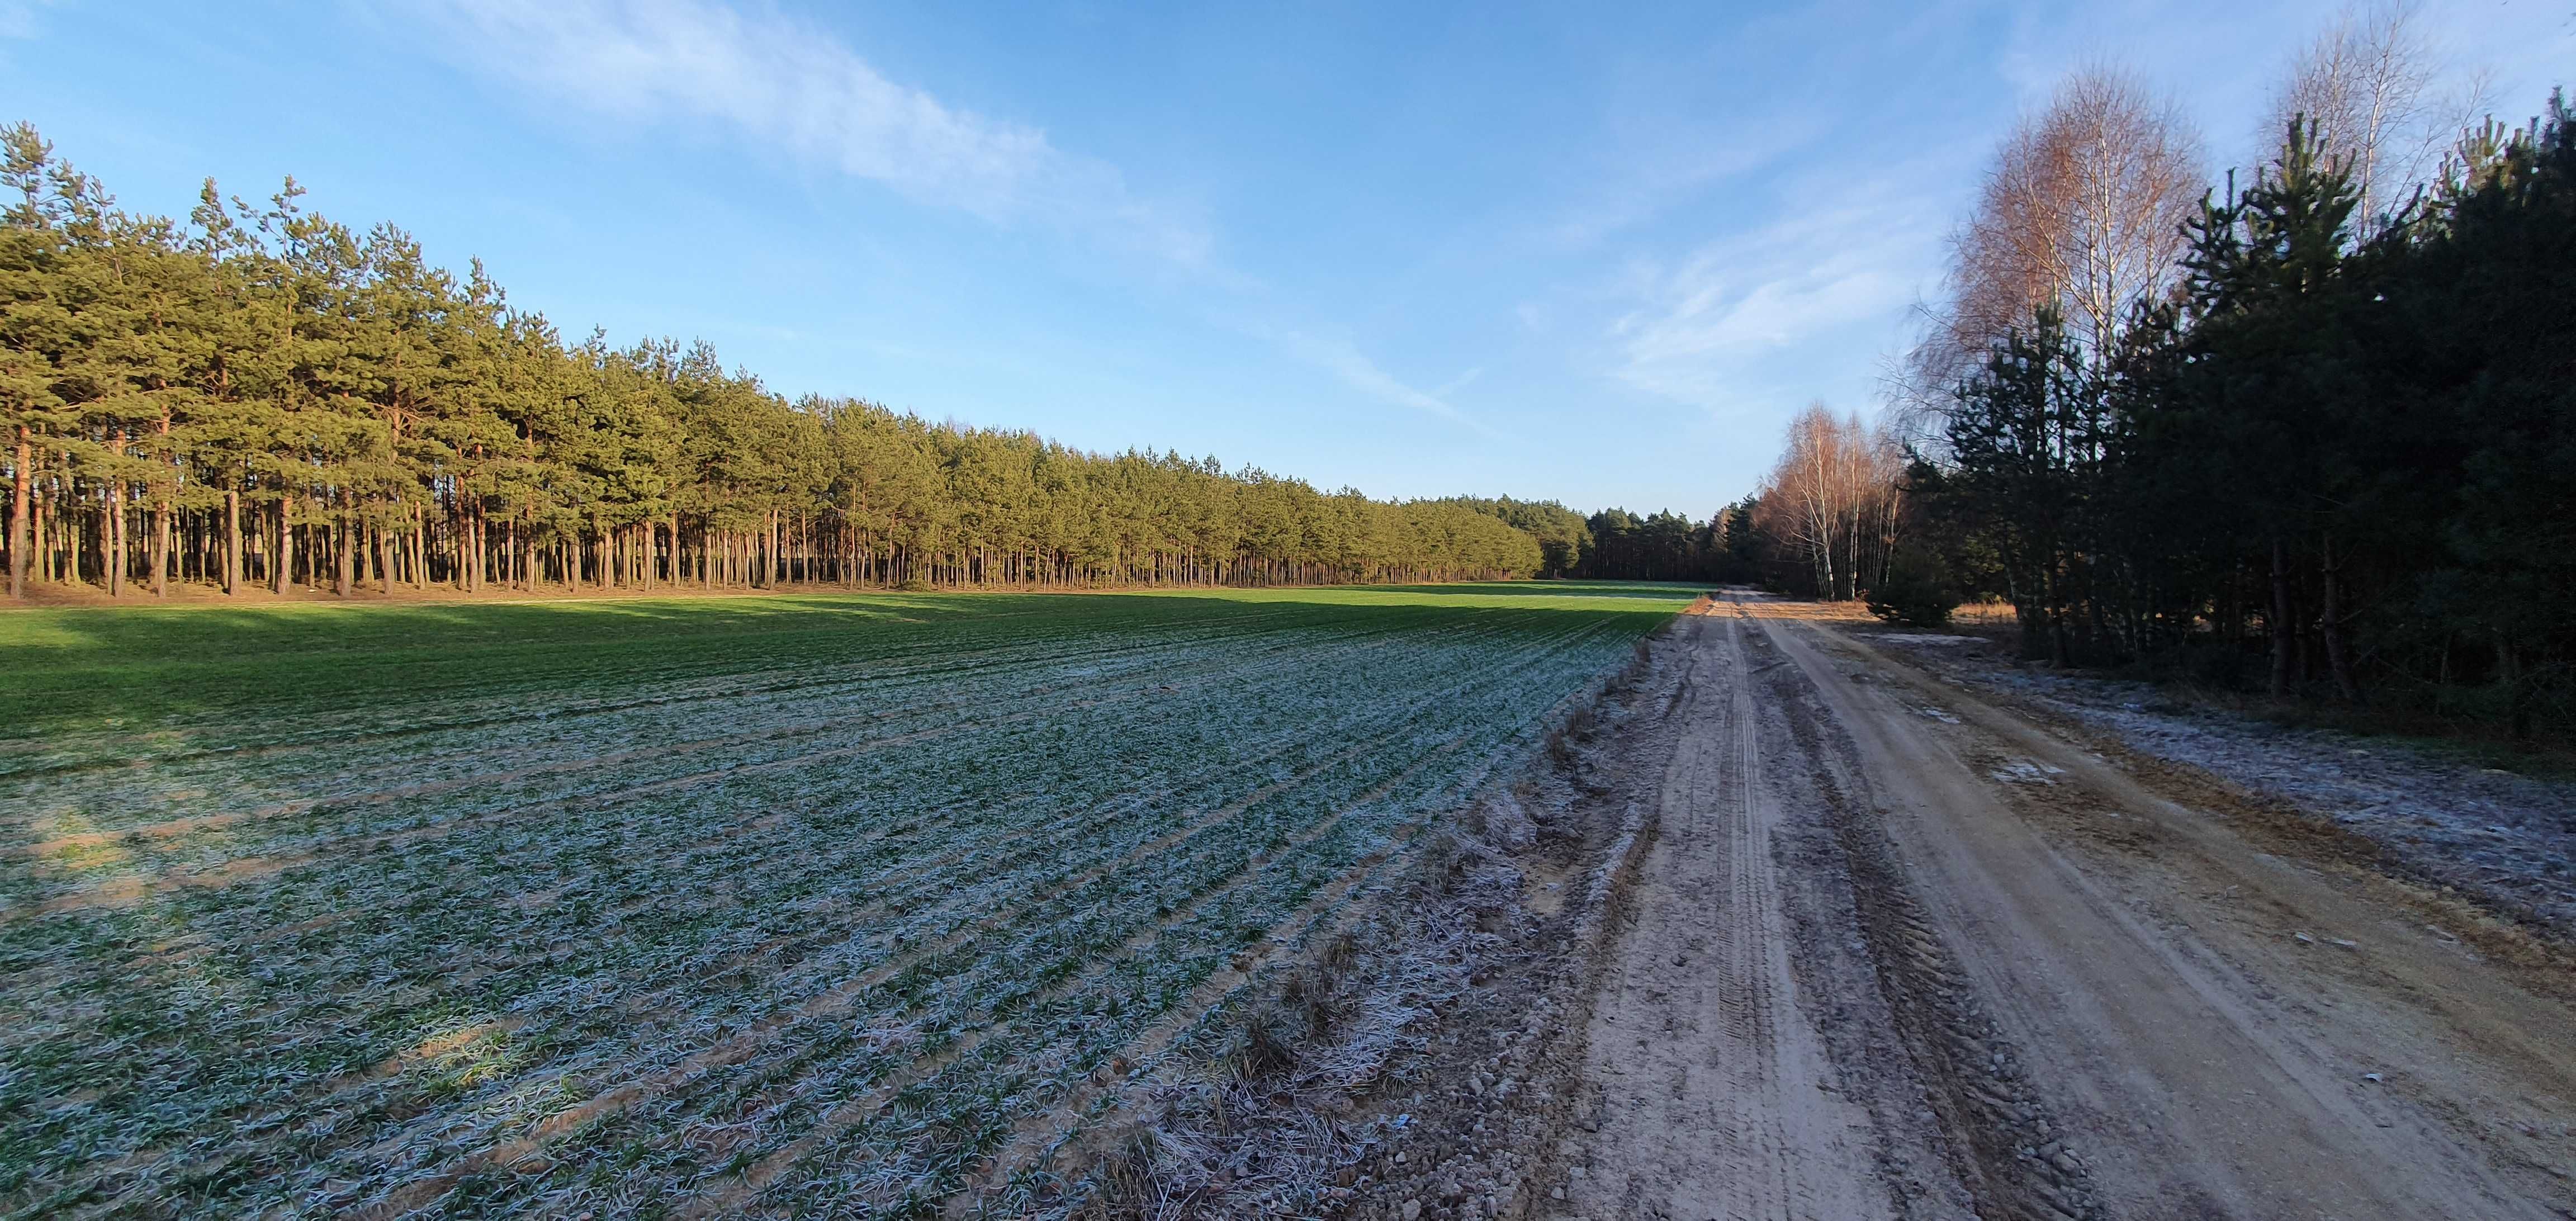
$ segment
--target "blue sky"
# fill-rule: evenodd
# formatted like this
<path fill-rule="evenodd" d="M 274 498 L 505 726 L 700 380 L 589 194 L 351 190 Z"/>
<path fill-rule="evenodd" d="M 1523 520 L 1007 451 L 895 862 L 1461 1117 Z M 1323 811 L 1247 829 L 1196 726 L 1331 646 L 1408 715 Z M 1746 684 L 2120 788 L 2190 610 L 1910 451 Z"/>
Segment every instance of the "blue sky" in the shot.
<path fill-rule="evenodd" d="M 292 172 L 316 209 L 350 223 L 397 222 L 454 268 L 479 255 L 517 303 L 580 335 L 704 337 L 780 391 L 859 394 L 936 419 L 1032 429 L 1088 449 L 1169 448 L 1385 496 L 1492 493 L 1705 515 L 1755 485 L 1788 415 L 1812 400 L 1866 412 L 1994 142 L 2070 68 L 2107 60 L 2174 94 L 2204 130 L 2214 168 L 2248 159 L 2262 102 L 2291 52 L 2332 19 L 2333 3 L 1556 4 L 797 3 L 792 0 L 394 0 L 381 4 L 0 0 L 0 119 L 29 119 L 133 209 L 184 213 L 202 176 L 256 199 Z M 2576 61 L 2576 0 L 2428 4 L 2422 19 L 2456 70 L 2486 69 L 2503 115 L 2526 116 Z"/>

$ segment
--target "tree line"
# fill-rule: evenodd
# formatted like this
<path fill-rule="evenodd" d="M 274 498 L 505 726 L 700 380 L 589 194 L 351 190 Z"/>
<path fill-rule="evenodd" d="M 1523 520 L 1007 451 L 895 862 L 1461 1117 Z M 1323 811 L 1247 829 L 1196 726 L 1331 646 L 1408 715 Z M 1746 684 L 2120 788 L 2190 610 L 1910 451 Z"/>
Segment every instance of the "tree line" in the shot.
<path fill-rule="evenodd" d="M 1023 432 L 931 423 L 863 400 L 810 396 L 790 402 L 700 344 L 564 339 L 542 315 L 512 308 L 478 262 L 462 278 L 429 264 L 415 240 L 388 224 L 359 232 L 306 209 L 292 180 L 262 207 L 220 194 L 210 179 L 186 221 L 128 212 L 23 123 L 0 134 L 0 420 L 11 487 L 4 544 L 13 599 L 36 583 L 84 584 L 121 597 L 195 582 L 225 590 L 563 590 L 773 586 L 791 583 L 978 585 L 1247 584 L 1504 578 L 1576 569 L 1581 545 L 1559 554 L 1493 507 L 1452 501 L 1389 502 L 1167 452 L 1084 453 Z"/>
<path fill-rule="evenodd" d="M 2576 120 L 2559 94 L 2527 125 L 2461 124 L 2431 100 L 2422 47 L 2393 8 L 2333 29 L 2297 63 L 2270 119 L 2276 149 L 2257 170 L 2210 183 L 2176 111 L 2117 73 L 2087 72 L 2004 145 L 1955 247 L 1950 287 L 1913 355 L 1876 478 L 1896 505 L 1878 583 L 1940 608 L 1981 593 L 2010 600 L 2026 654 L 2066 664 L 2146 663 L 2279 696 L 2382 706 L 2512 727 L 2576 726 L 2576 163 Z M 1804 542 L 1823 529 L 1799 507 L 1806 485 L 1777 477 L 1761 498 L 1774 541 Z M 1899 437 L 1906 460 L 1886 470 Z"/>
<path fill-rule="evenodd" d="M 1541 576 L 1593 579 L 1679 582 L 1735 580 L 1725 549 L 1725 512 L 1703 522 L 1667 509 L 1641 516 L 1615 506 L 1586 516 L 1554 501 L 1522 501 L 1509 498 L 1457 497 L 1446 501 L 1494 516 L 1536 538 L 1541 548 Z"/>

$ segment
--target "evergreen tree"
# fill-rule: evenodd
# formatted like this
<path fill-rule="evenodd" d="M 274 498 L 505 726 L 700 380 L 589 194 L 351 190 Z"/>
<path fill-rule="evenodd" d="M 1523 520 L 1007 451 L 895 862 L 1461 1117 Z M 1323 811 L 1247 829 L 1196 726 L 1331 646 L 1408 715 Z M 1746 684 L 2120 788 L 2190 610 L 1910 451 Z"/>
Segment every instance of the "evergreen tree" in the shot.
<path fill-rule="evenodd" d="M 186 224 L 123 212 L 23 124 L 0 133 L 0 421 L 12 490 L 6 539 L 12 597 L 38 582 L 91 585 L 113 596 L 193 580 L 233 593 L 247 581 L 345 594 L 393 589 L 767 587 L 790 583 L 987 585 L 1220 584 L 1492 578 L 1565 571 L 1576 549 L 1557 505 L 1507 518 L 1449 502 L 1385 502 L 1170 453 L 1082 454 L 1023 432 L 935 425 L 861 401 L 814 398 L 791 404 L 702 344 L 566 342 L 546 318 L 512 308 L 478 263 L 462 281 L 429 264 L 414 239 L 390 225 L 359 232 L 307 209 L 292 179 L 261 208 L 205 187 Z"/>

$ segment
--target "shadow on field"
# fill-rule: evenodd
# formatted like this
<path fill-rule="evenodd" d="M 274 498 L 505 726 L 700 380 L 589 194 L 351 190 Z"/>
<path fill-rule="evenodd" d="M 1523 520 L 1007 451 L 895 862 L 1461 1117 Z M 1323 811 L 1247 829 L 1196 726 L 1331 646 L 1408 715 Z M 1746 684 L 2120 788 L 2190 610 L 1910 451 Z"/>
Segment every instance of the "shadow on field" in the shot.
<path fill-rule="evenodd" d="M 1708 591 L 1710 586 L 1685 583 L 1554 580 L 1461 584 L 1312 587 L 1323 589 L 1359 589 L 1462 598 L 1489 597 L 1525 598 L 1616 598 L 1661 601 L 1679 600 L 1677 607 Z"/>
<path fill-rule="evenodd" d="M 137 607 L 31 610 L 0 617 L 0 651 L 11 656 L 11 679 L 0 694 L 0 740 L 41 739 L 53 733 L 144 730 L 252 715 L 268 717 L 423 700 L 645 686 L 734 674 L 753 675 L 969 651 L 993 640 L 1134 633 L 1236 618 L 1252 632 L 1326 626 L 1401 628 L 1496 614 L 1667 617 L 1703 591 L 1695 586 L 1550 581 L 1479 584 L 1066 592 L 815 593 L 511 602 L 273 604 L 241 607 Z"/>

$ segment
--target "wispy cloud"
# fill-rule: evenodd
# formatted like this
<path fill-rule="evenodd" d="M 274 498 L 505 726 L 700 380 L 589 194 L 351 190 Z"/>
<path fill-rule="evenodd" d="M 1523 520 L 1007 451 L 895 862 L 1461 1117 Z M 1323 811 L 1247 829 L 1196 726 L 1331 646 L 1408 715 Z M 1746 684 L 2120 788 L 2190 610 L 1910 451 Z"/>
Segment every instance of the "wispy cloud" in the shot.
<path fill-rule="evenodd" d="M 1347 386 L 1380 402 L 1416 410 L 1466 427 L 1481 434 L 1491 435 L 1487 428 L 1448 401 L 1448 396 L 1481 375 L 1481 369 L 1470 371 L 1436 391 L 1426 391 L 1398 379 L 1365 355 L 1350 340 L 1320 337 L 1296 330 L 1275 331 L 1257 328 L 1257 332 L 1294 357 L 1330 373 Z"/>
<path fill-rule="evenodd" d="M 1451 398 L 1481 378 L 1486 370 L 1480 366 L 1468 370 L 1430 392 L 1433 398 L 1445 401 Z"/>
<path fill-rule="evenodd" d="M 38 32 L 37 12 L 53 4 L 54 0 L 0 0 L 0 39 L 32 39 Z"/>
<path fill-rule="evenodd" d="M 716 123 L 822 169 L 883 185 L 925 205 L 960 209 L 1002 225 L 1032 221 L 1067 226 L 1186 265 L 1204 264 L 1211 245 L 1205 231 L 1132 194 L 1115 166 L 1056 148 L 1041 129 L 975 113 L 890 79 L 829 32 L 768 9 L 747 13 L 711 0 L 414 0 L 411 9 L 425 20 L 444 52 L 473 68 L 607 116 L 635 122 L 682 120 Z"/>
<path fill-rule="evenodd" d="M 1852 354 L 1809 350 L 1828 338 L 1883 343 L 1870 328 L 1899 318 L 1939 258 L 1939 223 L 1898 198 L 1868 198 L 1811 211 L 1708 243 L 1670 265 L 1642 264 L 1632 269 L 1628 288 L 1633 302 L 1610 326 L 1618 379 L 1654 394 L 1710 409 L 1767 390 L 1772 382 L 1812 376 L 1813 370 L 1780 370 L 1781 361 L 1848 363 Z"/>
<path fill-rule="evenodd" d="M 1763 169 L 1821 138 L 1823 124 L 1813 115 L 1793 112 L 1716 128 L 1709 124 L 1659 118 L 1629 120 L 1623 125 L 1630 129 L 1614 142 L 1598 172 L 1601 183 L 1580 193 L 1576 203 L 1548 229 L 1547 236 L 1556 244 L 1577 250 L 1591 248 L 1614 234 L 1654 218 L 1713 186 Z"/>

